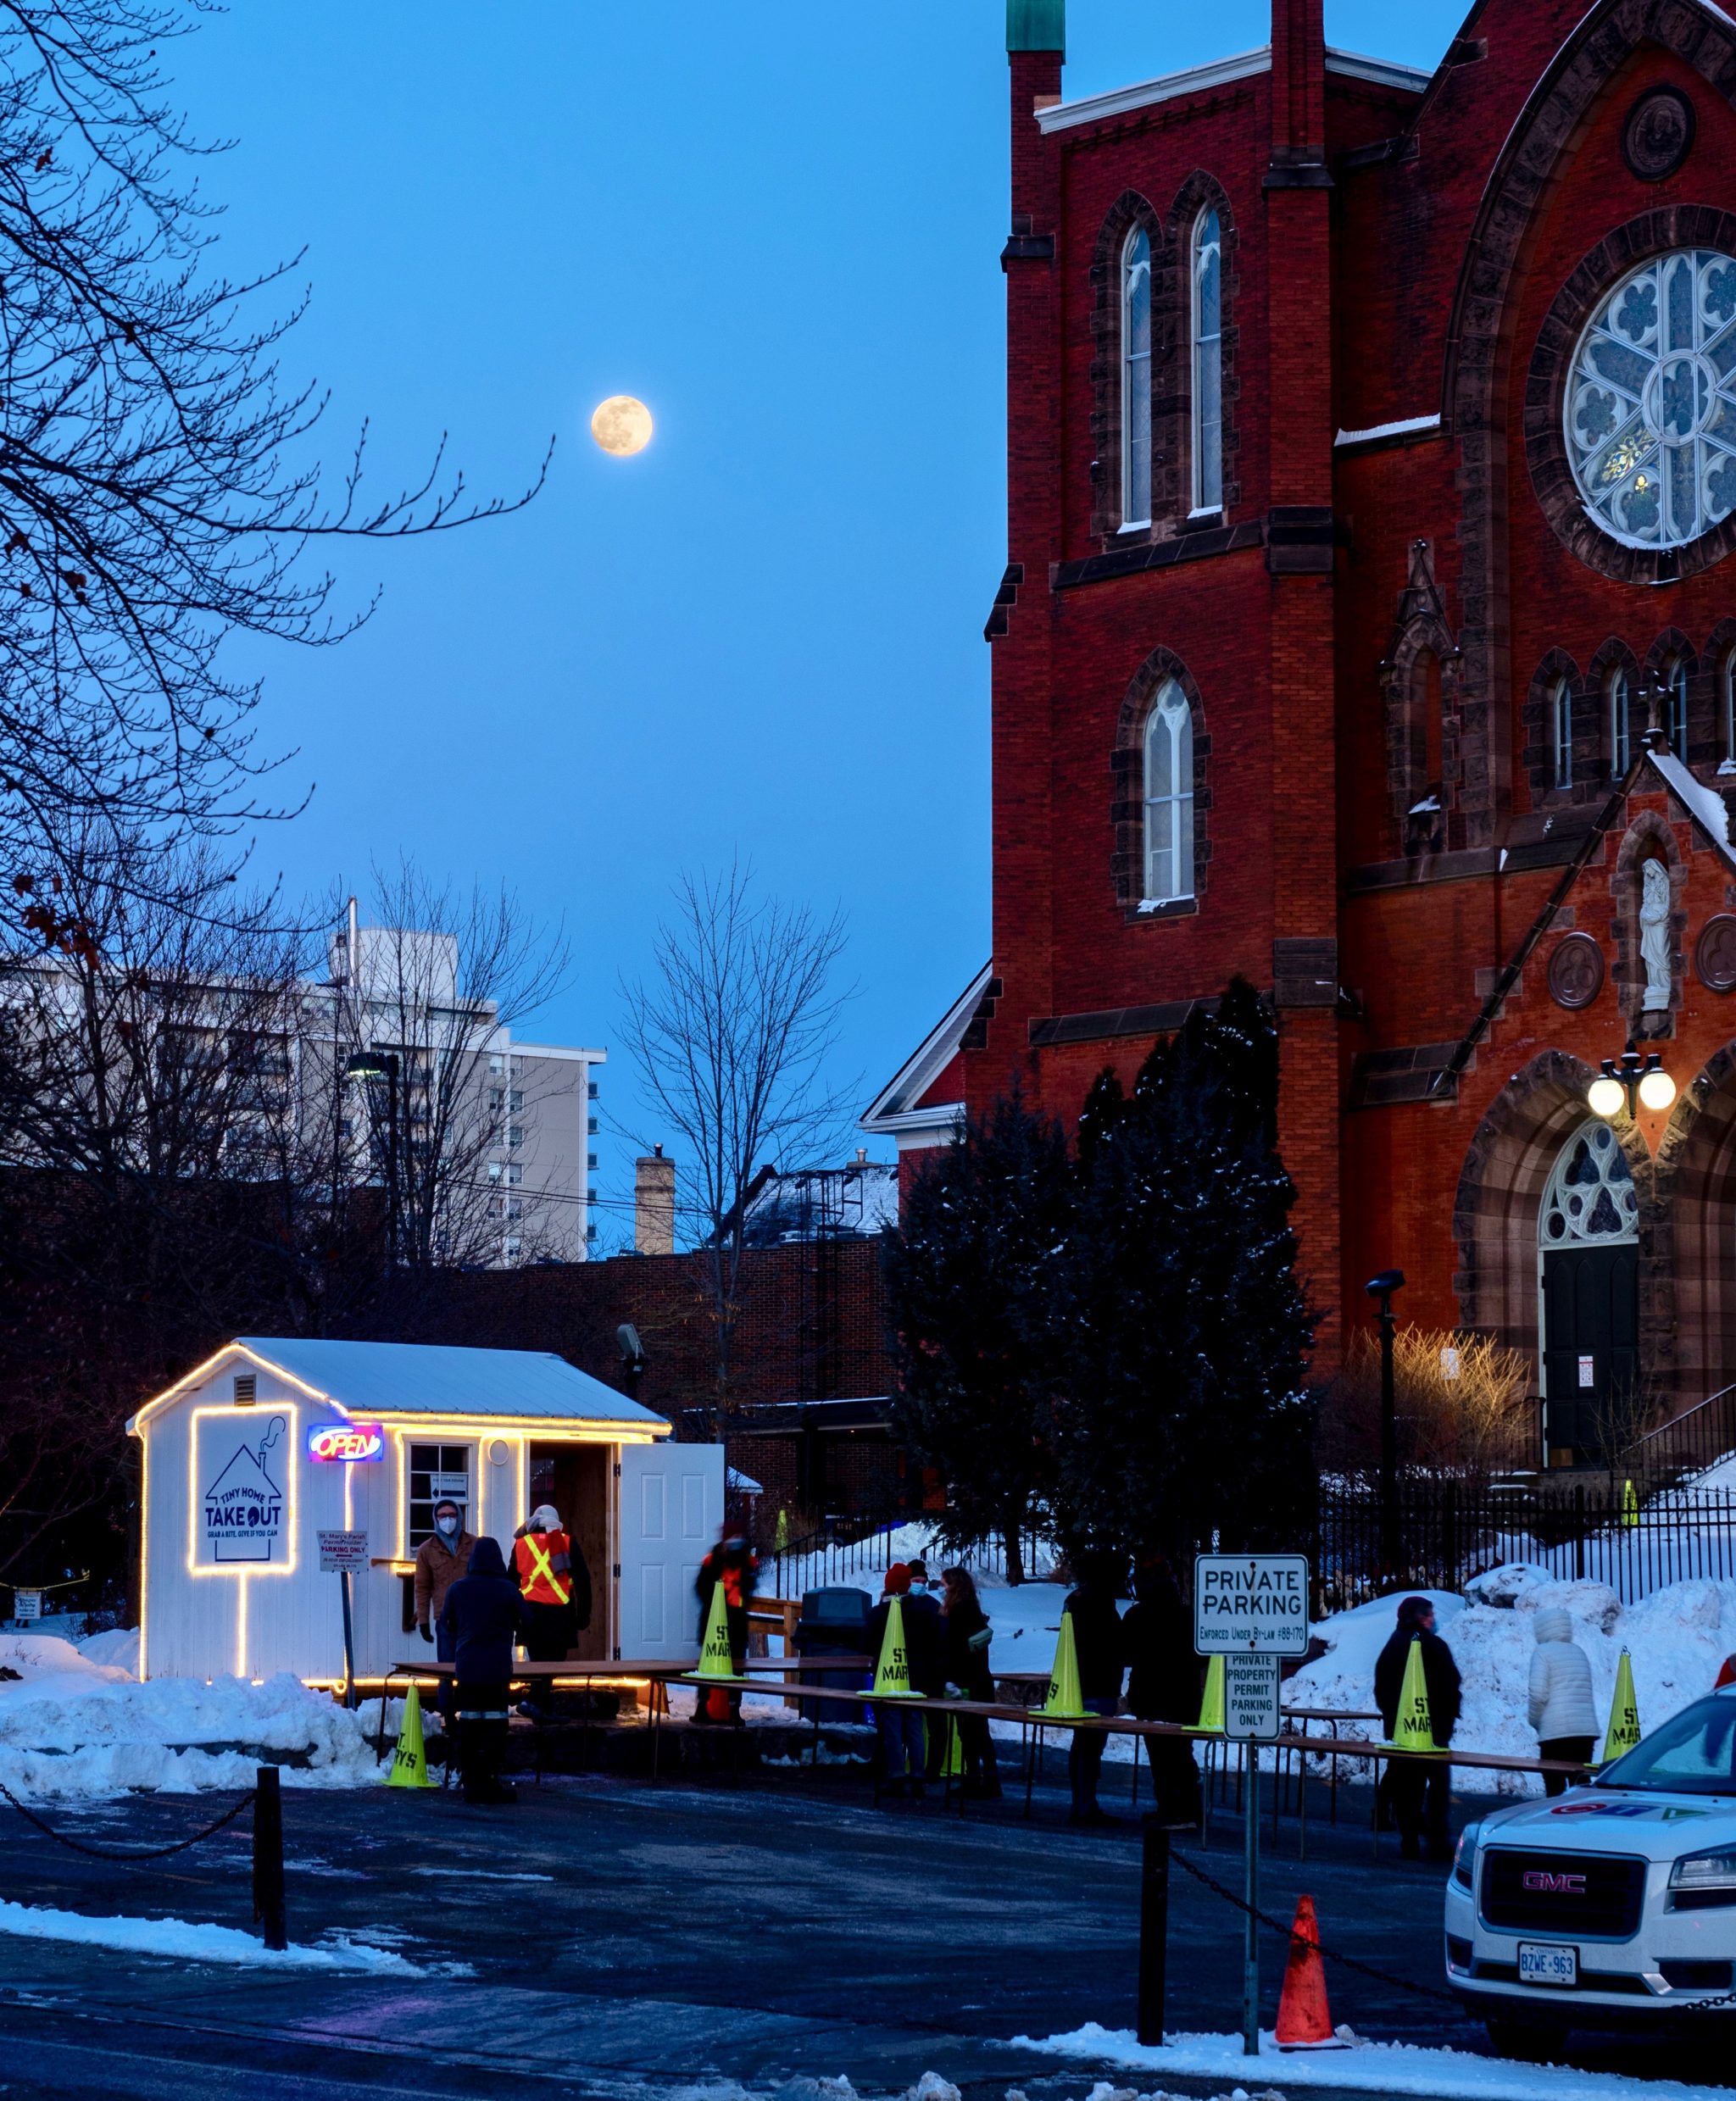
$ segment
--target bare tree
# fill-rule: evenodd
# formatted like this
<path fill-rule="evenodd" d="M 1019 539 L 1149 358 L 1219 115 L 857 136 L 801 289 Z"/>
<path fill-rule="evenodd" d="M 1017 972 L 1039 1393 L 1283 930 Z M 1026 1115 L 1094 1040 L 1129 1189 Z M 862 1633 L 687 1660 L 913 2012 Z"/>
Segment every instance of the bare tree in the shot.
<path fill-rule="evenodd" d="M 648 1097 L 676 1139 L 678 1173 L 685 1173 L 687 1190 L 681 1210 L 702 1257 L 716 1342 L 713 1431 L 721 1436 L 732 1410 L 734 1338 L 743 1305 L 750 1189 L 761 1166 L 807 1164 L 805 1157 L 841 1141 L 858 1087 L 829 1085 L 826 1070 L 850 991 L 834 989 L 833 976 L 846 943 L 843 918 L 759 896 L 752 869 L 736 862 L 726 871 L 678 881 L 674 917 L 659 927 L 649 979 L 623 987 L 625 1045 L 643 1074 Z"/>
<path fill-rule="evenodd" d="M 358 927 L 335 984 L 331 1068 L 337 1091 L 337 1114 L 366 1146 L 348 1154 L 348 1174 L 377 1180 L 387 1193 L 391 1261 L 412 1274 L 492 1261 L 506 1237 L 520 1241 L 525 1259 L 562 1248 L 579 1222 L 556 1220 L 519 1190 L 509 1135 L 520 1118 L 532 1119 L 538 1105 L 506 1042 L 512 1025 L 559 992 L 570 975 L 570 950 L 560 931 L 540 931 L 510 894 L 437 885 L 407 861 L 375 878 L 374 925 Z M 345 1087 L 345 1069 L 364 1052 L 377 1053 L 370 1076 Z M 359 1120 L 344 1105 L 359 1087 L 365 1108 Z"/>
<path fill-rule="evenodd" d="M 238 631 L 321 646 L 339 641 L 367 615 L 334 610 L 332 576 L 303 561 L 320 541 L 395 539 L 446 529 L 518 508 L 541 481 L 515 500 L 474 502 L 440 456 L 415 485 L 371 497 L 362 492 L 363 432 L 329 497 L 311 449 L 325 397 L 281 375 L 278 356 L 300 305 L 270 308 L 292 264 L 237 282 L 210 268 L 211 212 L 190 178 L 201 154 L 170 102 L 159 54 L 195 24 L 205 0 L 0 0 L 0 871 L 38 919 L 54 909 L 44 893 L 43 840 L 81 826 L 114 829 L 117 848 L 141 833 L 218 832 L 264 814 L 259 782 L 270 763 L 254 748 L 249 723 L 259 686 L 221 668 L 222 643 Z"/>

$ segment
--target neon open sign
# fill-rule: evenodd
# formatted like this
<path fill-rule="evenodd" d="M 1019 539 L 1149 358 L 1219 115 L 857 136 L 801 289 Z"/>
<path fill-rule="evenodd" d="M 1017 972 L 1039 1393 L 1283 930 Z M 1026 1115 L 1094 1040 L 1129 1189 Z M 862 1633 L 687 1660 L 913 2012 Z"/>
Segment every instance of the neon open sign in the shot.
<path fill-rule="evenodd" d="M 315 1425 L 309 1429 L 307 1445 L 309 1459 L 318 1462 L 382 1462 L 385 1452 L 384 1433 L 377 1425 L 350 1423 Z"/>

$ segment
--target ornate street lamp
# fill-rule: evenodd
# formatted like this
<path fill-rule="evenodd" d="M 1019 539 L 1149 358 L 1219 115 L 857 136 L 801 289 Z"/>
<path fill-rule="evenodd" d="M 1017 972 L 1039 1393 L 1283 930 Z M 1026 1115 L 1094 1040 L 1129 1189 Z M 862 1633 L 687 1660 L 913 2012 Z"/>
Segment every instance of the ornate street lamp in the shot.
<path fill-rule="evenodd" d="M 1667 1111 L 1676 1099 L 1676 1085 L 1662 1067 L 1661 1053 L 1655 1049 L 1642 1055 L 1630 1039 L 1619 1063 L 1614 1059 L 1603 1059 L 1600 1074 L 1587 1089 L 1587 1103 L 1594 1114 L 1610 1120 L 1625 1107 L 1631 1118 L 1637 1113 L 1636 1103 L 1654 1112 Z"/>
<path fill-rule="evenodd" d="M 371 1083 L 383 1078 L 387 1085 L 387 1267 L 395 1267 L 400 1239 L 399 1198 L 398 1125 L 400 1060 L 396 1052 L 360 1049 L 348 1056 L 344 1069 L 344 1079 Z"/>

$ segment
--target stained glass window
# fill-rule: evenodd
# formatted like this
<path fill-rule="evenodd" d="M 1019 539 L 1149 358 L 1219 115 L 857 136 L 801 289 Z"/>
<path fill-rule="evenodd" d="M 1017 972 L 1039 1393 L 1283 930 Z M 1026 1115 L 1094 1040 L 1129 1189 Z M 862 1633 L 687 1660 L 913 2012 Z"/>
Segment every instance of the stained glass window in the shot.
<path fill-rule="evenodd" d="M 1163 903 L 1191 898 L 1194 886 L 1194 770 L 1191 713 L 1186 696 L 1174 680 L 1164 683 L 1148 716 L 1144 740 L 1145 903 Z"/>
<path fill-rule="evenodd" d="M 1122 428 L 1121 508 L 1123 527 L 1149 524 L 1151 508 L 1151 267 L 1149 240 L 1145 230 L 1136 227 L 1128 236 L 1123 247 L 1121 269 Z"/>
<path fill-rule="evenodd" d="M 1736 509 L 1736 260 L 1711 250 L 1681 250 L 1657 258 L 1627 275 L 1596 308 L 1575 352 L 1563 409 L 1569 458 L 1588 512 L 1601 528 L 1628 545 L 1668 548 L 1689 543 Z"/>
<path fill-rule="evenodd" d="M 1638 1231 L 1638 1198 L 1625 1155 L 1610 1125 L 1596 1120 L 1581 1127 L 1559 1155 L 1544 1195 L 1539 1221 L 1539 1242 L 1544 1248 L 1634 1240 Z"/>
<path fill-rule="evenodd" d="M 1195 221 L 1192 246 L 1193 420 L 1194 510 L 1216 511 L 1222 507 L 1222 342 L 1221 223 L 1216 208 L 1208 206 Z"/>

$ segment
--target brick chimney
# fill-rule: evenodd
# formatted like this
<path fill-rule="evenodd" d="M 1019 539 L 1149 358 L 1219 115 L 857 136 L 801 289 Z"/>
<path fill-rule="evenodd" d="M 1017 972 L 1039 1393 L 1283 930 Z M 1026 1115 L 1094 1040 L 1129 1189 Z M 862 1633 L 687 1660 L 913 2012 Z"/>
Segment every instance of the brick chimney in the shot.
<path fill-rule="evenodd" d="M 1271 0 L 1271 153 L 1266 187 L 1331 187 L 1325 153 L 1325 53 L 1322 0 Z"/>
<path fill-rule="evenodd" d="M 675 1168 L 673 1161 L 665 1158 L 660 1143 L 650 1156 L 640 1156 L 635 1163 L 635 1249 L 639 1255 L 666 1255 L 674 1253 Z"/>

